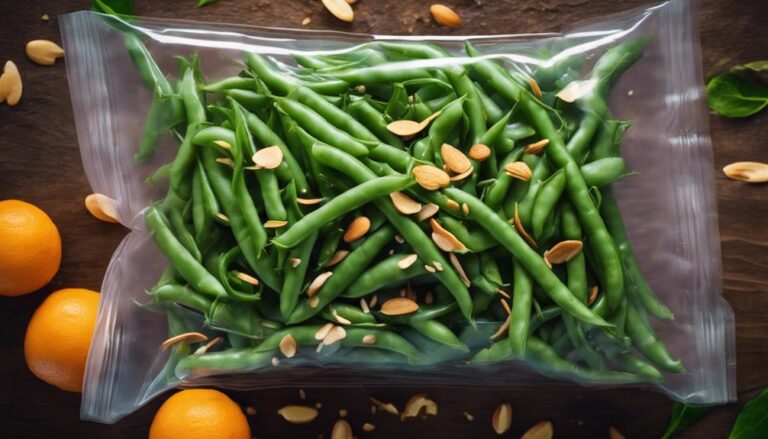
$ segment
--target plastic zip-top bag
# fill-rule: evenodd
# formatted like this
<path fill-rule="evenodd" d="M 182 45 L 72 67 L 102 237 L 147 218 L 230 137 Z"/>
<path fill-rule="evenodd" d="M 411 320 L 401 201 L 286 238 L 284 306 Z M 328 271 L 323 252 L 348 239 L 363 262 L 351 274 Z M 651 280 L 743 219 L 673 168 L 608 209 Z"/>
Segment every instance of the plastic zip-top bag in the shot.
<path fill-rule="evenodd" d="M 103 282 L 100 309 L 85 376 L 82 418 L 112 423 L 171 387 L 204 384 L 243 389 L 374 384 L 549 386 L 570 380 L 591 386 L 647 386 L 687 403 L 720 403 L 735 399 L 733 314 L 720 295 L 720 259 L 711 156 L 694 15 L 690 2 L 680 0 L 624 13 L 561 34 L 448 37 L 396 37 L 264 28 L 76 13 L 61 18 L 69 81 L 84 167 L 94 192 L 114 198 L 121 223 L 131 230 L 114 254 Z"/>

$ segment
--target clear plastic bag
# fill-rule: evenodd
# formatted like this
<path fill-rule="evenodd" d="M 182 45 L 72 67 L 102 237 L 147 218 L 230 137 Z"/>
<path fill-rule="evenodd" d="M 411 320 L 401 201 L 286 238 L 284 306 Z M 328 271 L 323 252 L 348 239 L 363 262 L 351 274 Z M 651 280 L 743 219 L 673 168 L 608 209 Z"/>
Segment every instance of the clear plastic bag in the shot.
<path fill-rule="evenodd" d="M 201 384 L 244 389 L 289 386 L 340 386 L 368 384 L 474 385 L 492 381 L 495 386 L 558 386 L 558 379 L 574 379 L 587 385 L 640 385 L 657 387 L 679 401 L 705 404 L 726 402 L 735 398 L 734 322 L 732 312 L 720 295 L 720 255 L 709 135 L 693 6 L 687 1 L 679 0 L 621 14 L 559 34 L 450 37 L 391 37 L 286 29 L 275 29 L 140 18 L 128 22 L 85 11 L 62 16 L 61 22 L 71 94 L 84 167 L 93 190 L 116 199 L 121 222 L 132 230 L 115 252 L 104 279 L 98 320 L 86 370 L 81 415 L 85 419 L 113 423 L 173 386 Z M 257 369 L 239 373 L 213 368 L 179 372 L 173 357 L 189 353 L 188 346 L 163 352 L 158 348 L 170 333 L 200 331 L 229 338 L 229 343 L 243 342 L 242 333 L 233 336 L 211 319 L 177 305 L 161 314 L 146 292 L 152 289 L 168 264 L 146 229 L 144 210 L 167 193 L 166 183 L 148 184 L 144 181 L 175 156 L 179 141 L 171 133 L 161 135 L 154 156 L 139 165 L 134 159 L 153 97 L 126 51 L 124 33 L 139 34 L 164 76 L 178 80 L 178 56 L 197 54 L 206 83 L 241 72 L 244 52 L 255 52 L 272 61 L 287 74 L 302 75 L 292 55 L 340 55 L 356 45 L 373 41 L 434 43 L 457 55 L 450 63 L 471 63 L 472 58 L 462 57 L 463 43 L 469 41 L 490 60 L 501 61 L 508 71 L 534 76 L 547 91 L 554 87 L 545 70 L 565 63 L 579 80 L 606 50 L 628 41 L 648 38 L 643 55 L 617 79 L 607 103 L 616 121 L 631 120 L 631 126 L 617 122 L 617 131 L 626 131 L 620 146 L 627 168 L 640 174 L 615 183 L 615 193 L 639 266 L 659 298 L 674 314 L 674 321 L 635 316 L 652 325 L 669 351 L 684 364 L 684 373 L 665 373 L 662 381 L 654 384 L 630 383 L 590 375 L 582 376 L 512 360 L 491 364 L 465 364 L 466 358 L 424 341 L 420 348 L 443 360 L 426 366 L 410 366 L 400 363 L 374 367 L 350 354 L 345 361 L 327 361 L 339 347 L 334 345 L 319 354 L 302 355 Z M 489 334 L 497 330 L 502 319 L 493 323 L 481 320 L 458 331 L 466 345 L 478 350 L 489 343 Z M 445 59 L 412 61 L 403 59 L 390 68 L 445 66 Z M 557 334 L 568 330 L 551 325 L 546 332 L 555 341 L 569 338 Z M 245 341 L 250 347 L 269 334 L 270 327 Z M 612 203 L 604 196 L 593 194 L 595 203 Z M 493 106 L 494 97 L 485 96 L 483 104 Z M 544 322 L 547 309 L 534 314 Z"/>

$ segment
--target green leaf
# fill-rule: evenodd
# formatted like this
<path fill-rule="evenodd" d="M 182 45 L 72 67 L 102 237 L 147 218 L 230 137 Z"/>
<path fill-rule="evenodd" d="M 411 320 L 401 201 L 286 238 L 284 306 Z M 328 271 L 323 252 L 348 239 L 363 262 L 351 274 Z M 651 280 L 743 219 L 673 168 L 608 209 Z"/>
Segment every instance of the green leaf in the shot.
<path fill-rule="evenodd" d="M 768 388 L 754 399 L 748 402 L 743 408 L 739 414 L 728 439 L 760 439 L 768 437 Z"/>
<path fill-rule="evenodd" d="M 92 0 L 92 10 L 94 11 L 112 15 L 134 15 L 132 0 Z"/>
<path fill-rule="evenodd" d="M 197 6 L 198 8 L 215 2 L 218 0 L 198 0 Z"/>
<path fill-rule="evenodd" d="M 680 403 L 676 403 L 667 429 L 661 437 L 661 439 L 668 439 L 692 425 L 694 423 L 705 414 L 714 408 L 716 406 L 691 406 Z"/>
<path fill-rule="evenodd" d="M 709 107 L 720 115 L 727 117 L 744 117 L 752 115 L 760 111 L 768 105 L 768 87 L 764 85 L 742 78 L 731 72 L 714 77 L 707 85 L 707 99 Z"/>

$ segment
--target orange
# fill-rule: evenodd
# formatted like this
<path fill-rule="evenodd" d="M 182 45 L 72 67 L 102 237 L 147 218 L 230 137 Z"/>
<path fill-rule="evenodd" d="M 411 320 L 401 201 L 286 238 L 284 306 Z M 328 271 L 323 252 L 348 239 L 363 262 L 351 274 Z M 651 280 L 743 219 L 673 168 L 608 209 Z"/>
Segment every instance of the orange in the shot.
<path fill-rule="evenodd" d="M 216 390 L 208 389 L 191 389 L 178 392 L 165 401 L 156 414 L 151 426 L 148 439 L 176 439 L 180 438 L 199 439 L 251 439 L 251 431 L 247 420 L 240 407 L 225 394 Z"/>
<path fill-rule="evenodd" d="M 48 215 L 34 205 L 18 200 L 0 200 L 0 296 L 16 296 L 29 293 L 39 289 L 48 284 L 59 269 L 61 258 L 61 241 L 58 230 Z"/>
<path fill-rule="evenodd" d="M 37 309 L 31 319 L 24 339 L 24 352 L 27 365 L 34 375 L 46 382 L 66 391 L 81 392 L 86 362 L 96 320 L 99 300 L 99 293 L 90 290 L 73 288 L 60 290 L 49 295 Z"/>

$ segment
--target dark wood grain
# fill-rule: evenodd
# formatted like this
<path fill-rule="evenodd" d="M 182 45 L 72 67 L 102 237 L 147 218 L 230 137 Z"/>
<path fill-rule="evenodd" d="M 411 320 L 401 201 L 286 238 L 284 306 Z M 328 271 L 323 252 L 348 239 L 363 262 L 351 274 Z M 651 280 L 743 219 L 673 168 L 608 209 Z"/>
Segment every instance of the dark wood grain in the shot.
<path fill-rule="evenodd" d="M 126 230 L 93 220 L 81 206 L 89 188 L 82 171 L 63 64 L 50 67 L 35 66 L 23 55 L 26 41 L 37 38 L 59 39 L 56 15 L 88 7 L 90 2 L 43 0 L 25 2 L 6 0 L 0 2 L 0 60 L 16 60 L 24 79 L 24 101 L 14 109 L 0 104 L 0 199 L 17 198 L 34 203 L 50 214 L 62 233 L 64 253 L 61 270 L 50 285 L 39 292 L 19 298 L 0 298 L 0 436 L 18 438 L 63 437 L 146 438 L 151 419 L 163 396 L 113 426 L 79 421 L 79 395 L 59 391 L 32 376 L 23 361 L 23 334 L 32 312 L 50 291 L 66 286 L 98 289 L 108 260 Z M 606 437 L 609 426 L 614 425 L 630 439 L 657 437 L 666 425 L 673 404 L 661 394 L 636 390 L 598 391 L 569 386 L 556 392 L 514 391 L 501 388 L 356 388 L 307 390 L 309 400 L 323 402 L 321 419 L 307 426 L 289 426 L 274 413 L 280 405 L 299 400 L 295 389 L 230 393 L 238 402 L 255 407 L 258 413 L 251 418 L 255 437 L 328 437 L 337 410 L 344 407 L 356 432 L 364 421 L 378 426 L 370 437 L 493 437 L 489 419 L 495 405 L 507 400 L 513 405 L 513 437 L 541 419 L 553 419 L 558 437 Z M 354 24 L 341 24 L 321 8 L 317 0 L 224 0 L 202 9 L 194 8 L 195 0 L 139 1 L 136 7 L 140 15 L 299 28 L 303 17 L 312 18 L 311 28 L 381 33 L 464 34 L 539 32 L 565 29 L 576 22 L 649 3 L 629 0 L 451 0 L 465 23 L 460 29 L 438 28 L 429 17 L 427 0 L 359 0 Z M 716 409 L 682 437 L 711 438 L 726 437 L 740 405 L 768 385 L 768 251 L 768 187 L 729 182 L 717 171 L 717 190 L 724 273 L 723 292 L 736 313 L 737 329 L 739 403 Z M 742 62 L 768 58 L 768 41 L 763 30 L 768 17 L 768 5 L 765 1 L 704 0 L 699 13 L 705 72 L 724 59 Z M 710 118 L 717 168 L 736 160 L 768 160 L 768 112 L 742 121 Z M 370 415 L 369 395 L 402 404 L 416 391 L 427 391 L 440 407 L 439 417 L 402 423 L 388 414 Z M 465 410 L 476 416 L 472 424 L 462 417 Z M 47 22 L 39 18 L 46 12 L 52 19 Z"/>

